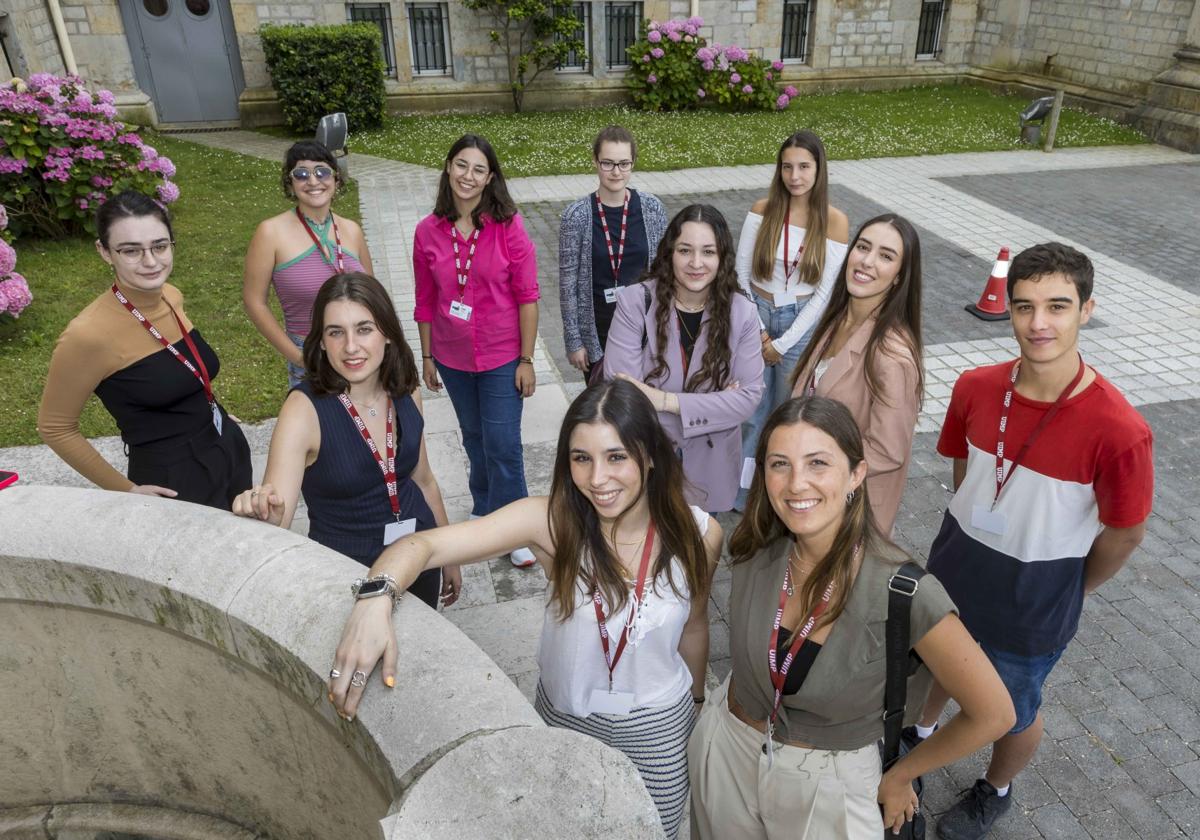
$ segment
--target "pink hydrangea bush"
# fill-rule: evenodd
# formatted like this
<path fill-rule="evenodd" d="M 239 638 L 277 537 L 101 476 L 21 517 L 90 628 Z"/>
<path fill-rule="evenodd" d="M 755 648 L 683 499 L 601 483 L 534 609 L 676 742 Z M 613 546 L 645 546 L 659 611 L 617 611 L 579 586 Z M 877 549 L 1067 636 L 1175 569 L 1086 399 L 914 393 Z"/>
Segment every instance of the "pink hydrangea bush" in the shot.
<path fill-rule="evenodd" d="M 715 105 L 733 110 L 764 110 L 787 107 L 794 93 L 780 92 L 774 85 L 783 67 L 782 61 L 770 62 L 753 55 L 740 46 L 709 43 L 699 34 L 704 20 L 694 17 L 664 21 L 648 21 L 644 26 L 641 39 L 628 48 L 633 60 L 628 75 L 628 83 L 635 105 L 644 110 L 669 111 Z"/>
<path fill-rule="evenodd" d="M 108 90 L 89 91 L 80 77 L 36 73 L 27 80 L 15 79 L 0 89 L 0 183 L 0 201 L 7 206 L 10 239 L 26 234 L 58 237 L 86 232 L 94 234 L 94 210 L 110 195 L 131 188 L 159 197 L 165 204 L 178 198 L 179 188 L 171 181 L 176 167 L 117 119 L 114 95 Z"/>
<path fill-rule="evenodd" d="M 4 238 L 0 238 L 0 324 L 17 317 L 32 301 L 32 295 L 27 282 L 23 276 L 15 272 L 16 260 L 16 252 Z M 8 215 L 5 207 L 0 204 L 0 231 L 4 231 L 8 224 Z"/>

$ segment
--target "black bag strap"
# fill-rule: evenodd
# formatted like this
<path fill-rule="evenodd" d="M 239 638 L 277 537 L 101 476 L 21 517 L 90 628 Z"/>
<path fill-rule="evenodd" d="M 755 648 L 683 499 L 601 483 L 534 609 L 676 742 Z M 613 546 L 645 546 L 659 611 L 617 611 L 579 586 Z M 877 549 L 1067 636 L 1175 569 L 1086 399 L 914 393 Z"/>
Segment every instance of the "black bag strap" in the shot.
<path fill-rule="evenodd" d="M 644 312 L 648 313 L 651 307 L 651 293 L 648 280 L 641 283 L 644 297 Z M 644 350 L 648 342 L 647 330 L 643 329 L 641 340 L 641 348 Z"/>
<path fill-rule="evenodd" d="M 883 766 L 885 770 L 898 759 L 907 697 L 907 686 L 910 643 L 910 615 L 912 601 L 918 589 L 920 580 L 927 572 L 916 563 L 908 560 L 888 581 L 888 608 L 885 639 L 886 661 Z"/>

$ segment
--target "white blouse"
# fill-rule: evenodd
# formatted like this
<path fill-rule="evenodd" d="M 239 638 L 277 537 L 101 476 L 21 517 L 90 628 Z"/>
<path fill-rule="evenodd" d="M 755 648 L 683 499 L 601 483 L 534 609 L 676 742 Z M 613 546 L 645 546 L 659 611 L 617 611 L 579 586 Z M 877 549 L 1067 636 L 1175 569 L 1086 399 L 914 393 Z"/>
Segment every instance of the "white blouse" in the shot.
<path fill-rule="evenodd" d="M 786 272 L 804 238 L 805 228 L 790 224 L 788 236 L 791 254 L 786 257 L 783 252 L 783 235 L 779 238 L 771 277 L 768 283 L 753 279 L 752 267 L 754 246 L 763 218 L 760 214 L 748 212 L 741 231 L 735 262 L 739 284 L 747 294 L 752 294 L 751 283 L 772 294 L 787 292 L 797 294 L 797 303 L 803 303 L 804 307 L 788 329 L 772 342 L 777 352 L 785 355 L 819 321 L 827 306 L 849 246 L 826 237 L 825 244 L 826 251 L 824 269 L 816 287 L 795 279 L 785 284 Z"/>
<path fill-rule="evenodd" d="M 677 558 L 672 558 L 671 575 L 684 595 L 677 595 L 664 572 L 650 585 L 613 676 L 613 690 L 633 693 L 633 708 L 671 706 L 692 689 L 692 674 L 677 649 L 692 607 L 683 569 Z M 607 692 L 609 675 L 592 602 L 592 593 L 578 586 L 575 609 L 570 618 L 561 622 L 547 599 L 538 656 L 541 687 L 555 710 L 579 717 L 586 717 L 592 692 L 598 688 Z M 629 598 L 619 615 L 608 615 L 606 625 L 613 653 L 633 610 L 633 598 Z M 709 515 L 697 506 L 690 506 L 702 536 L 707 532 Z"/>

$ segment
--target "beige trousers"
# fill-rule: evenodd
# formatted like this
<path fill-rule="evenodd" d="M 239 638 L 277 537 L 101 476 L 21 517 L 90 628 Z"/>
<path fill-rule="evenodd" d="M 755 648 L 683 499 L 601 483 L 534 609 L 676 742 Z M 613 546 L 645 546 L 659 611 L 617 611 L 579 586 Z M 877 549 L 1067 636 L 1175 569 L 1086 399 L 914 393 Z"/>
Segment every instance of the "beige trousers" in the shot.
<path fill-rule="evenodd" d="M 768 769 L 762 734 L 730 714 L 726 701 L 729 678 L 711 694 L 688 743 L 688 764 L 691 783 L 691 835 L 693 840 L 881 840 L 884 828 L 876 796 L 881 777 L 881 763 L 877 746 L 873 743 L 858 750 L 832 751 L 775 745 L 773 765 Z"/>

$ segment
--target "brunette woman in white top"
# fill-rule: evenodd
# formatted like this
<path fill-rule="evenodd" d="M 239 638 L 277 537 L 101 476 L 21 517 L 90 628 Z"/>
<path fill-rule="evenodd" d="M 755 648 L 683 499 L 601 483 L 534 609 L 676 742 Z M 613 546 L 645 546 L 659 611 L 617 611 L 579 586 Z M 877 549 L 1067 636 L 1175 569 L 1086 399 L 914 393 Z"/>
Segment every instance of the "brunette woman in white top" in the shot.
<path fill-rule="evenodd" d="M 707 597 L 722 541 L 721 527 L 704 512 L 684 502 L 681 466 L 648 398 L 633 383 L 617 380 L 587 388 L 570 406 L 560 433 L 550 495 L 520 499 L 483 518 L 415 534 L 388 547 L 372 567 L 372 580 L 402 592 L 423 570 L 482 561 L 521 545 L 530 545 L 549 580 L 539 655 L 540 678 L 535 705 L 547 723 L 590 735 L 625 753 L 638 769 L 658 809 L 667 838 L 675 839 L 689 792 L 685 749 L 698 705 L 703 702 L 708 645 Z M 382 658 L 382 682 L 393 685 L 398 655 L 391 626 L 392 598 L 359 599 L 350 615 L 334 658 L 329 689 L 340 714 L 353 717 L 369 675 Z"/>
<path fill-rule="evenodd" d="M 765 389 L 757 410 L 742 427 L 743 467 L 736 508 L 742 511 L 759 436 L 769 412 L 790 398 L 792 373 L 830 299 L 839 269 L 847 253 L 848 219 L 843 212 L 829 205 L 826 152 L 820 139 L 812 132 L 801 130 L 787 138 L 778 151 L 776 169 L 766 198 L 758 200 L 747 214 L 739 240 L 736 264 L 739 283 L 757 305 L 760 319 Z"/>

